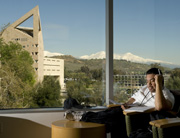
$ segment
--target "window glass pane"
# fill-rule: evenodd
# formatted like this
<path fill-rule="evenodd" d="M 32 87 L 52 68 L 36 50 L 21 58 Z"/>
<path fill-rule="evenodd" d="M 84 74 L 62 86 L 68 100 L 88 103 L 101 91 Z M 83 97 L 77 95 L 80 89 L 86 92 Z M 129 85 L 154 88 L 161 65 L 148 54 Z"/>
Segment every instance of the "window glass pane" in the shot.
<path fill-rule="evenodd" d="M 180 57 L 178 53 L 180 50 L 179 44 L 180 44 L 179 36 L 180 38 L 180 10 L 179 8 L 180 4 L 180 0 L 158 0 L 160 1 L 154 0 L 149 1 L 147 0 L 135 0 L 137 1 L 129 0 L 114 0 L 114 95 L 116 100 L 120 102 L 124 102 L 138 89 L 142 86 L 146 84 L 144 77 L 145 73 L 148 69 L 152 67 L 156 67 L 160 68 L 163 72 L 165 79 L 165 86 L 170 89 L 179 89 L 180 79 L 179 71 L 180 65 L 179 59 Z"/>
<path fill-rule="evenodd" d="M 0 108 L 24 108 L 59 107 L 63 107 L 64 100 L 69 96 L 76 99 L 81 104 L 88 107 L 91 106 L 100 106 L 104 105 L 105 89 L 104 87 L 105 79 L 104 75 L 105 71 L 105 0 L 69 0 L 35 1 L 35 0 L 23 2 L 20 0 L 15 1 L 7 0 L 2 4 L 4 5 L 0 10 L 1 22 L 0 20 L 1 34 L 0 46 L 1 48 L 1 67 L 0 76 L 1 80 L 0 87 Z M 11 41 L 13 43 L 7 43 Z"/>

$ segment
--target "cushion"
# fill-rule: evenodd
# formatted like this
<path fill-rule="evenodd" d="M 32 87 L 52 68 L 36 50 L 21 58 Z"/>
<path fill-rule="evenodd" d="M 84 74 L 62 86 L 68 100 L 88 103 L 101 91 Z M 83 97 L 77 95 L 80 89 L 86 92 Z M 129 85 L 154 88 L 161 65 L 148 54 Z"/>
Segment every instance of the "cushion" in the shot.
<path fill-rule="evenodd" d="M 176 112 L 179 112 L 180 104 L 180 90 L 170 90 L 170 92 L 174 95 L 175 99 L 175 103 L 173 109 L 172 110 Z"/>

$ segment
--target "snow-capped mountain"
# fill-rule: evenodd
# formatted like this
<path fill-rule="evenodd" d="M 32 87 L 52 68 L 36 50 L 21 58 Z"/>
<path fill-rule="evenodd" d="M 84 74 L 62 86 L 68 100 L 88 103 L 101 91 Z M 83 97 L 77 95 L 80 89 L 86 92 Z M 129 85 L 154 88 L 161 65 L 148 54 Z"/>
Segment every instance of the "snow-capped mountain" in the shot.
<path fill-rule="evenodd" d="M 133 54 L 129 52 L 121 55 L 117 54 L 114 54 L 114 59 L 131 61 L 132 62 L 142 63 L 146 64 L 155 63 L 159 63 L 164 66 L 171 67 L 180 67 L 180 65 L 172 64 L 174 63 L 159 60 L 149 59 L 138 56 Z M 78 58 L 83 59 L 103 59 L 107 56 L 106 55 L 105 51 L 101 51 L 94 54 L 81 56 Z M 60 56 L 65 54 L 57 53 L 53 53 L 46 51 L 44 51 L 44 55 L 45 57 Z"/>
<path fill-rule="evenodd" d="M 48 51 L 44 51 L 44 57 L 47 57 L 60 56 L 65 54 L 57 53 L 52 53 Z"/>
<path fill-rule="evenodd" d="M 170 62 L 163 61 L 159 60 L 149 59 L 145 58 L 135 55 L 133 55 L 133 54 L 129 52 L 121 55 L 118 54 L 114 54 L 114 59 L 118 59 L 119 60 L 121 59 L 133 62 L 142 63 L 148 64 L 151 63 L 160 63 L 162 65 L 169 67 L 180 67 L 180 65 L 176 65 Z M 83 59 L 101 59 L 105 58 L 105 52 L 103 51 L 99 52 L 94 54 L 81 56 L 80 58 Z"/>
<path fill-rule="evenodd" d="M 134 55 L 133 54 L 128 52 L 129 53 L 123 54 L 124 55 L 120 56 L 120 60 L 121 59 L 134 62 L 145 63 L 153 63 L 153 62 L 157 63 L 161 63 L 172 64 L 172 63 L 159 60 L 148 59 L 144 58 Z"/>
<path fill-rule="evenodd" d="M 80 59 L 104 59 L 105 57 L 105 51 L 102 51 L 94 54 L 81 56 Z"/>
<path fill-rule="evenodd" d="M 102 52 L 98 52 L 94 54 L 81 56 L 80 59 L 104 59 L 106 55 L 105 52 L 106 51 L 100 51 Z M 122 57 L 120 55 L 114 54 L 114 59 L 119 59 Z"/>
<path fill-rule="evenodd" d="M 133 53 L 127 52 L 129 53 L 121 54 L 123 55 L 114 54 L 114 59 L 121 59 L 134 62 L 146 63 L 147 62 L 159 62 L 157 63 L 162 62 L 164 61 L 150 59 L 146 59 L 132 54 Z M 81 56 L 80 58 L 83 59 L 101 59 L 105 58 L 105 52 L 103 51 L 99 52 L 94 54 Z M 168 62 L 167 62 L 165 63 L 172 64 Z"/>

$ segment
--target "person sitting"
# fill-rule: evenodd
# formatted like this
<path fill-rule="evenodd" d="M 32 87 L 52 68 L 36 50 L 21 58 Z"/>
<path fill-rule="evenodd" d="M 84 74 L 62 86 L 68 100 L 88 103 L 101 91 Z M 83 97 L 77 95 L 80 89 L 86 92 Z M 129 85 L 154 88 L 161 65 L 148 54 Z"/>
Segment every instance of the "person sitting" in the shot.
<path fill-rule="evenodd" d="M 151 120 L 160 119 L 168 117 L 175 117 L 165 111 L 171 110 L 173 108 L 174 102 L 174 97 L 172 93 L 164 86 L 164 78 L 161 70 L 157 68 L 150 68 L 146 73 L 146 80 L 147 84 L 139 89 L 138 91 L 134 93 L 130 99 L 125 103 L 118 107 L 112 107 L 102 111 L 96 112 L 90 112 L 92 111 L 80 113 L 75 111 L 69 110 L 65 112 L 64 117 L 65 118 L 71 120 L 76 120 L 78 117 L 80 121 L 91 122 L 99 123 L 104 124 L 106 125 L 106 129 L 107 133 L 111 131 L 111 138 L 115 138 L 121 136 L 122 138 L 126 138 L 127 137 L 126 130 L 125 117 L 123 114 L 123 110 L 130 108 L 130 105 L 135 104 L 154 107 L 156 111 L 151 114 L 150 115 L 148 119 Z M 146 119 L 148 118 L 143 118 Z"/>

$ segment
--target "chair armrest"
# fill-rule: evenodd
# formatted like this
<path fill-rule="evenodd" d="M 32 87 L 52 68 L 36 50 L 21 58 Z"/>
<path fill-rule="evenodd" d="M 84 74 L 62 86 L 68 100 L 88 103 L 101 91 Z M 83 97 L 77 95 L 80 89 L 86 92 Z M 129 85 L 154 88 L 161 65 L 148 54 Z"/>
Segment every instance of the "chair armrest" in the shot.
<path fill-rule="evenodd" d="M 127 116 L 136 115 L 138 114 L 142 114 L 142 112 L 133 112 L 135 111 L 129 112 L 123 111 L 123 114 Z"/>
<path fill-rule="evenodd" d="M 176 126 L 180 126 L 180 118 L 169 118 L 167 119 L 163 119 L 152 121 L 151 120 L 150 125 L 160 128 L 164 128 Z"/>
<path fill-rule="evenodd" d="M 150 113 L 156 110 L 154 109 L 156 108 L 153 108 L 149 109 L 143 112 L 129 111 L 130 112 L 123 111 L 123 114 L 126 115 L 133 115 L 145 113 Z"/>

